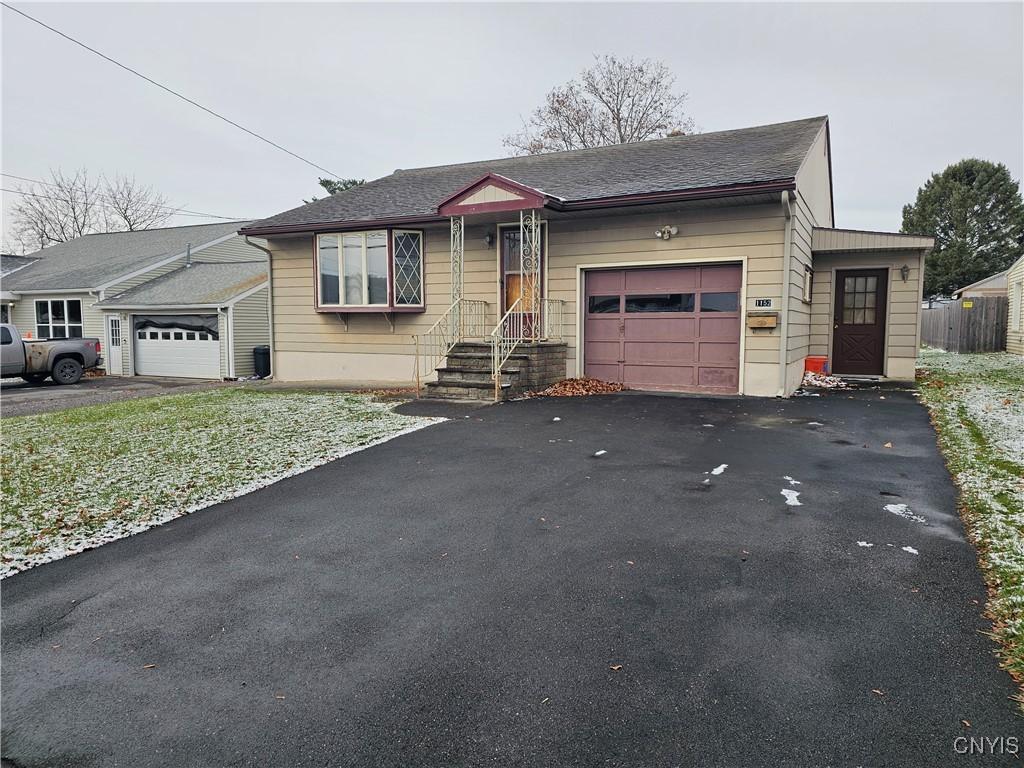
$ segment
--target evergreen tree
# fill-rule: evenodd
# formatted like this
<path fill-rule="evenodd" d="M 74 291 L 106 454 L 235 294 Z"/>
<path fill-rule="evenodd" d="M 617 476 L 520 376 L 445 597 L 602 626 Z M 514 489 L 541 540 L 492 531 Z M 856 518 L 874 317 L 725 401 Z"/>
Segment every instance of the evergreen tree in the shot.
<path fill-rule="evenodd" d="M 929 235 L 935 238 L 935 247 L 926 260 L 924 296 L 949 295 L 959 288 L 1006 269 L 1024 253 L 1024 205 L 1018 183 L 1013 180 L 1006 166 L 977 159 L 965 159 L 932 176 L 918 191 L 915 202 L 903 208 L 902 232 Z"/>
<path fill-rule="evenodd" d="M 317 183 L 330 195 L 341 192 L 364 183 L 365 179 L 333 179 L 320 177 Z M 316 202 L 319 198 L 314 197 L 309 200 L 304 200 L 305 204 Z"/>

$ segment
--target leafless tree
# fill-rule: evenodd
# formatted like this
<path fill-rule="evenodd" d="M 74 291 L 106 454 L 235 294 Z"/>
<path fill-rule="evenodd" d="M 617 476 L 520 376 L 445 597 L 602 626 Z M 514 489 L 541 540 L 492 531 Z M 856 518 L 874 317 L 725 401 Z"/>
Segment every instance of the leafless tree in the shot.
<path fill-rule="evenodd" d="M 11 206 L 12 228 L 6 242 L 18 242 L 30 248 L 42 248 L 92 233 L 144 229 L 156 227 L 166 222 L 175 213 L 164 197 L 149 187 L 140 186 L 133 178 L 115 176 L 112 181 L 106 178 L 94 179 L 82 168 L 71 175 L 59 170 L 51 172 L 49 182 L 24 184 L 18 188 L 17 200 Z"/>
<path fill-rule="evenodd" d="M 595 63 L 577 78 L 553 89 L 547 94 L 544 104 L 538 107 L 524 123 L 522 132 L 504 137 L 504 144 L 516 154 L 528 154 L 620 144 L 695 132 L 694 122 L 682 109 L 688 94 L 675 91 L 675 77 L 664 63 L 646 59 L 640 60 L 604 55 L 595 58 Z"/>
<path fill-rule="evenodd" d="M 165 223 L 173 214 L 173 208 L 162 194 L 157 192 L 150 186 L 140 186 L 133 177 L 117 175 L 112 180 L 105 178 L 103 182 L 106 223 L 106 231 L 135 230 L 155 228 Z"/>

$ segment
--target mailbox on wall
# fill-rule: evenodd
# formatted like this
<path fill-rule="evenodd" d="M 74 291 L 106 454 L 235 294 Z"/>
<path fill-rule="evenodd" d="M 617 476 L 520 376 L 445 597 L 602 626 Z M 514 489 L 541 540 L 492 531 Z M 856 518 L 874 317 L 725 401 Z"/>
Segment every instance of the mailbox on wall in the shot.
<path fill-rule="evenodd" d="M 747 312 L 747 327 L 753 329 L 766 329 L 770 330 L 778 327 L 778 320 L 779 316 L 777 312 Z"/>

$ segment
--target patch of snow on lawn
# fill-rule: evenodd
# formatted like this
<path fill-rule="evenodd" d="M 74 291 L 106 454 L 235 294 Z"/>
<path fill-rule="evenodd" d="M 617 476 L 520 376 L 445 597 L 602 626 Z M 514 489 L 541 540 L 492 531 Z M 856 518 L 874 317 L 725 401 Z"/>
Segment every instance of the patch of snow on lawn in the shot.
<path fill-rule="evenodd" d="M 874 544 L 866 541 L 857 541 L 857 546 L 865 548 L 869 548 L 874 546 Z"/>
<path fill-rule="evenodd" d="M 914 514 L 910 511 L 908 505 L 904 503 L 897 503 L 895 504 L 889 504 L 885 505 L 884 509 L 889 512 L 896 515 L 909 520 L 920 523 L 925 523 L 926 519 L 922 516 Z"/>
<path fill-rule="evenodd" d="M 2 450 L 3 516 L 1 577 L 140 532 L 186 514 L 244 494 L 350 454 L 444 420 L 395 414 L 395 402 L 381 403 L 366 395 L 336 392 L 283 392 L 224 389 L 129 401 L 5 420 Z"/>
<path fill-rule="evenodd" d="M 728 468 L 729 464 L 722 464 L 711 470 L 711 475 L 721 475 Z"/>
<path fill-rule="evenodd" d="M 790 476 L 784 476 L 783 479 L 785 480 L 792 486 L 801 484 L 801 481 L 796 480 Z"/>
<path fill-rule="evenodd" d="M 786 498 L 786 504 L 792 506 L 801 506 L 802 504 L 798 499 L 800 492 L 789 489 L 783 489 L 779 492 Z"/>
<path fill-rule="evenodd" d="M 901 547 L 901 550 L 911 554 L 918 555 L 919 551 L 913 547 L 909 546 Z"/>

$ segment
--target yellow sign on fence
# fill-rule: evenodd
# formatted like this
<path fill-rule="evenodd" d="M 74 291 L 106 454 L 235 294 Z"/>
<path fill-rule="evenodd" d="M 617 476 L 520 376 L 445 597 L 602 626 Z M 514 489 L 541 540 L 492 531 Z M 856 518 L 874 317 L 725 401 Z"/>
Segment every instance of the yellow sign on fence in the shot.
<path fill-rule="evenodd" d="M 973 308 L 974 303 L 970 300 L 964 300 L 961 306 L 965 309 L 969 309 Z"/>

